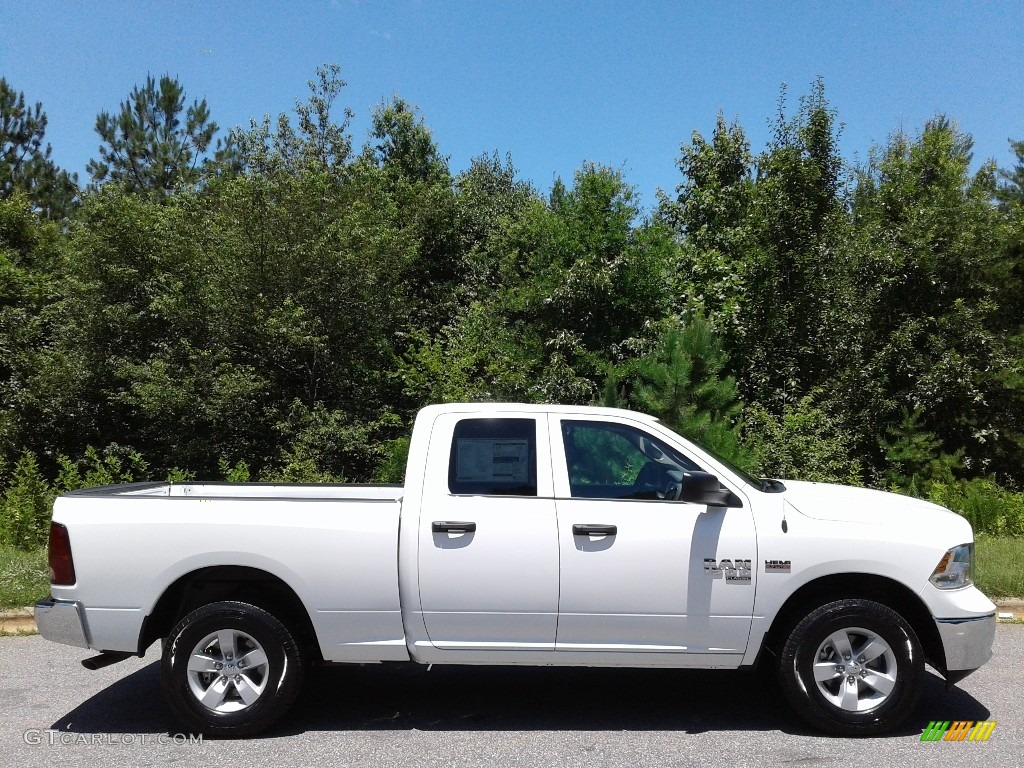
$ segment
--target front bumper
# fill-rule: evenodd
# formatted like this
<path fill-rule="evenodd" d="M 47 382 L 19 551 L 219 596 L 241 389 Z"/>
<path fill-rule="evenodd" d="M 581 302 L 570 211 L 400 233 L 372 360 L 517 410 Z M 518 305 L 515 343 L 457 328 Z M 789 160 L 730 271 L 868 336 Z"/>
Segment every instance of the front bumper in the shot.
<path fill-rule="evenodd" d="M 977 669 L 991 658 L 996 626 L 996 616 L 994 612 L 985 616 L 966 618 L 934 619 L 943 646 L 946 664 L 947 682 L 953 684 Z"/>
<path fill-rule="evenodd" d="M 76 601 L 57 600 L 51 596 L 35 604 L 35 620 L 39 632 L 45 639 L 64 644 L 84 648 L 89 648 L 87 627 L 82 606 Z"/>

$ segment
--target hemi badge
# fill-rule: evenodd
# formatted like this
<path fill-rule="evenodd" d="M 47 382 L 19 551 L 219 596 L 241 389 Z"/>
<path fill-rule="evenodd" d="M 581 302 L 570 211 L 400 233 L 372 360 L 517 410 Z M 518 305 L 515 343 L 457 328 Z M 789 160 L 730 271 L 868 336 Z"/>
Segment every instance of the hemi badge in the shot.
<path fill-rule="evenodd" d="M 787 560 L 765 560 L 765 573 L 791 573 L 791 561 Z"/>

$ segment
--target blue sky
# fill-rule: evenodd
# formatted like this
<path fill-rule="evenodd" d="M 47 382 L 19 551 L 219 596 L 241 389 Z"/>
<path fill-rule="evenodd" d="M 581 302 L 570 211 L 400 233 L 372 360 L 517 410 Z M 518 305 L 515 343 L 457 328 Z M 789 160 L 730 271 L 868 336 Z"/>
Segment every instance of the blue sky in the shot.
<path fill-rule="evenodd" d="M 696 130 L 709 135 L 719 111 L 742 124 L 756 152 L 764 148 L 783 82 L 788 84 L 790 111 L 819 75 L 844 127 L 841 146 L 847 160 L 861 159 L 899 127 L 913 135 L 936 112 L 944 112 L 975 138 L 975 165 L 989 157 L 1009 167 L 1008 138 L 1024 139 L 1024 2 L 629 2 L 507 1 L 297 2 L 37 2 L 6 0 L 0 19 L 0 74 L 49 114 L 47 137 L 57 163 L 86 179 L 85 164 L 99 153 L 94 118 L 101 109 L 113 110 L 148 73 L 178 76 L 189 98 L 205 98 L 222 130 L 292 108 L 321 63 L 338 63 L 348 84 L 342 101 L 357 113 L 352 132 L 361 145 L 373 106 L 397 94 L 418 107 L 455 172 L 465 168 L 473 156 L 495 150 L 510 154 L 521 175 L 546 192 L 557 175 L 567 180 L 585 160 L 619 168 L 649 208 L 659 187 L 671 191 L 681 179 L 675 163 L 680 145 Z"/>

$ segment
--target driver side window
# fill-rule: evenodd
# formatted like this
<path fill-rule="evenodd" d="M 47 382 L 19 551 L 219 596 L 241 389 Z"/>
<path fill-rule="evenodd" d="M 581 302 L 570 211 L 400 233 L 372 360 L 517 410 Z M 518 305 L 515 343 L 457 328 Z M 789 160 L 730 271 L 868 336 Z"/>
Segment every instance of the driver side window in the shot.
<path fill-rule="evenodd" d="M 671 491 L 682 479 L 683 472 L 700 468 L 660 440 L 632 427 L 613 423 L 564 420 L 561 426 L 571 497 L 576 498 L 634 499 L 658 499 L 671 498 Z"/>

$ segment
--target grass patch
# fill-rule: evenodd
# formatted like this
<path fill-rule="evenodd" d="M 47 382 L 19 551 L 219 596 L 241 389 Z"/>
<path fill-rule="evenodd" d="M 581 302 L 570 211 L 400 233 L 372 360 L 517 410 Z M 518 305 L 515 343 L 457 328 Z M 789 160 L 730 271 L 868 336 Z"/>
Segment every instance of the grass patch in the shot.
<path fill-rule="evenodd" d="M 0 610 L 30 606 L 49 593 L 49 574 L 47 560 L 47 552 L 45 548 L 28 551 L 21 550 L 7 545 L 0 545 Z"/>
<path fill-rule="evenodd" d="M 988 597 L 1024 597 L 1024 537 L 998 537 L 981 534 L 976 537 L 976 584 Z"/>

